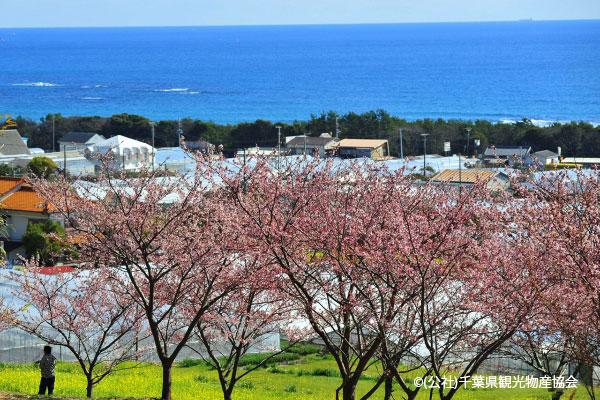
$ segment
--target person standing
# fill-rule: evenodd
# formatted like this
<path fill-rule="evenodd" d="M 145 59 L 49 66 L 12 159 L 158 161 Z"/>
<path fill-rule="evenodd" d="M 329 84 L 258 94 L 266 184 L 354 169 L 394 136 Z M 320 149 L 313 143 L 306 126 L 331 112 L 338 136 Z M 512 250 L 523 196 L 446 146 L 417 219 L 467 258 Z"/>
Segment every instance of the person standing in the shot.
<path fill-rule="evenodd" d="M 53 394 L 55 379 L 55 366 L 57 359 L 51 354 L 52 350 L 52 346 L 44 346 L 44 354 L 40 360 L 35 363 L 39 364 L 41 372 L 41 380 L 38 395 L 44 395 L 47 389 L 49 395 Z"/>

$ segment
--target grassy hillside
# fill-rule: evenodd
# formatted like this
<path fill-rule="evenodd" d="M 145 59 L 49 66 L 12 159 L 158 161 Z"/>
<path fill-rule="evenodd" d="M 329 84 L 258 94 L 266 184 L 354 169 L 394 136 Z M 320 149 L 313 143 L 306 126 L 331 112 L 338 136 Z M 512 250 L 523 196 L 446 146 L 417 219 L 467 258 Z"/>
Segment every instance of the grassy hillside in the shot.
<path fill-rule="evenodd" d="M 331 399 L 335 398 L 335 391 L 340 382 L 334 361 L 328 357 L 323 358 L 316 355 L 306 355 L 293 364 L 272 366 L 254 372 L 236 386 L 233 399 L 250 400 L 288 399 L 292 400 Z M 103 398 L 117 397 L 124 398 L 155 398 L 161 395 L 161 367 L 154 364 L 145 364 L 137 368 L 121 371 L 105 379 L 95 390 L 94 397 Z M 173 369 L 173 398 L 178 399 L 222 399 L 221 392 L 216 373 L 202 362 L 184 362 Z M 27 394 L 36 394 L 39 381 L 39 369 L 34 365 L 0 365 L 0 391 Z M 459 400 L 536 399 L 550 399 L 550 393 L 545 389 L 469 389 L 460 390 L 455 398 Z M 85 379 L 79 370 L 78 366 L 70 363 L 58 363 L 56 370 L 55 396 L 77 397 L 85 395 Z M 377 370 L 369 370 L 359 384 L 358 397 L 369 389 L 377 376 Z M 578 399 L 588 398 L 582 386 L 573 398 Z M 19 398 L 6 393 L 0 394 L 0 399 Z M 429 398 L 429 392 L 422 391 L 419 399 L 424 400 Z M 383 391 L 381 389 L 372 399 L 383 399 Z M 399 388 L 395 388 L 396 399 L 402 398 Z M 569 399 L 573 390 L 569 390 L 563 399 Z"/>

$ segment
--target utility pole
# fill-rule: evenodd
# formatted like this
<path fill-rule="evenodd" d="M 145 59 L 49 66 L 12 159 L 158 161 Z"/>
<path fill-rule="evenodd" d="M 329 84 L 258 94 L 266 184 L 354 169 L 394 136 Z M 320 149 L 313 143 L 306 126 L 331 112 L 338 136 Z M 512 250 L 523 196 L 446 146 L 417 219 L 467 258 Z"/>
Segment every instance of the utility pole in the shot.
<path fill-rule="evenodd" d="M 52 151 L 55 152 L 55 117 L 53 113 L 52 116 Z"/>
<path fill-rule="evenodd" d="M 304 134 L 304 154 L 306 157 L 307 147 L 307 137 L 305 132 Z"/>
<path fill-rule="evenodd" d="M 459 196 L 462 192 L 462 168 L 461 153 L 458 153 L 459 163 Z"/>
<path fill-rule="evenodd" d="M 430 134 L 421 134 L 421 135 L 423 138 L 423 145 L 424 153 L 423 158 L 424 156 L 423 165 L 423 171 L 424 179 L 426 176 L 426 137 Z"/>
<path fill-rule="evenodd" d="M 152 171 L 154 171 L 155 167 L 155 125 L 155 121 L 150 121 L 151 128 L 152 142 L 152 151 L 151 149 L 152 155 Z"/>
<path fill-rule="evenodd" d="M 470 155 L 469 148 L 470 140 L 470 136 L 471 128 L 469 127 L 466 128 L 467 134 L 467 138 L 466 153 L 467 159 Z"/>
<path fill-rule="evenodd" d="M 67 175 L 67 167 L 66 150 L 66 146 L 63 146 L 63 174 L 66 181 Z"/>
<path fill-rule="evenodd" d="M 283 128 L 279 125 L 275 127 L 278 129 L 278 171 L 280 168 L 280 161 L 281 151 L 280 147 L 281 141 L 281 128 Z"/>
<path fill-rule="evenodd" d="M 403 153 L 403 135 L 402 128 L 400 128 L 398 129 L 399 133 L 399 143 L 400 159 L 404 160 Z"/>
<path fill-rule="evenodd" d="M 178 147 L 181 147 L 181 137 L 183 133 L 181 121 L 181 118 L 178 118 L 178 127 L 176 132 L 178 136 Z"/>

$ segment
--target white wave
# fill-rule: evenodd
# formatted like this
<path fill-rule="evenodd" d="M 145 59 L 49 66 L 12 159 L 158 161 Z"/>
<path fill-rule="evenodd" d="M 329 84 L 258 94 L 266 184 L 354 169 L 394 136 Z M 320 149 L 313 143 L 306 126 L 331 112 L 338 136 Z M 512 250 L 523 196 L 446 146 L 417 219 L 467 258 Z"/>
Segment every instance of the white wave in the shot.
<path fill-rule="evenodd" d="M 80 99 L 85 100 L 102 100 L 105 98 L 99 97 L 83 97 Z"/>
<path fill-rule="evenodd" d="M 98 84 L 93 87 L 97 88 L 106 88 L 109 86 L 105 85 Z"/>
<path fill-rule="evenodd" d="M 156 89 L 153 91 L 160 92 L 186 92 L 190 89 L 186 88 L 168 88 L 166 89 Z"/>
<path fill-rule="evenodd" d="M 79 87 L 85 89 L 90 88 L 90 86 L 88 85 L 84 85 Z"/>
<path fill-rule="evenodd" d="M 184 93 L 192 95 L 193 94 L 200 94 L 200 92 L 196 91 L 191 91 L 187 92 L 184 92 Z"/>
<path fill-rule="evenodd" d="M 64 85 L 46 82 L 29 82 L 25 83 L 21 83 L 11 84 L 14 86 L 22 86 L 41 87 L 57 87 L 64 86 Z"/>
<path fill-rule="evenodd" d="M 531 123 L 536 126 L 541 127 L 545 127 L 552 126 L 555 122 L 562 123 L 567 122 L 565 121 L 557 121 L 545 120 L 541 120 L 531 119 Z"/>
<path fill-rule="evenodd" d="M 572 122 L 572 120 L 553 120 L 533 119 L 528 120 L 535 126 L 542 127 L 550 127 L 555 123 L 564 124 L 568 124 Z M 506 119 L 502 119 L 498 122 L 505 124 L 514 124 L 522 121 L 521 119 L 515 120 Z M 600 126 L 600 122 L 586 121 L 585 122 L 590 124 L 595 127 Z M 581 120 L 573 120 L 578 122 Z"/>
<path fill-rule="evenodd" d="M 541 120 L 533 119 L 529 119 L 529 120 L 533 125 L 541 127 L 545 127 L 550 126 L 555 122 L 559 122 L 561 121 Z M 498 122 L 505 124 L 515 124 L 518 122 L 522 122 L 522 119 L 517 119 L 513 120 L 509 119 L 502 119 Z"/>

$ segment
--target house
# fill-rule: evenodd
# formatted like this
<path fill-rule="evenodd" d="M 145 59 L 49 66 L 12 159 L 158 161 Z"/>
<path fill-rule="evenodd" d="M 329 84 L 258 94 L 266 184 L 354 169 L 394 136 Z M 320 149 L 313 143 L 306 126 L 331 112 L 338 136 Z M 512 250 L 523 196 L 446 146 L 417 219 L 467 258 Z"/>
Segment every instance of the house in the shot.
<path fill-rule="evenodd" d="M 10 129 L 8 130 L 2 130 L 0 133 L 0 155 L 10 156 L 13 155 L 17 155 L 30 154 L 30 151 L 27 146 L 25 142 L 19 133 L 17 129 Z"/>
<path fill-rule="evenodd" d="M 24 178 L 14 177 L 0 177 L 0 214 L 5 222 L 6 226 L 1 234 L 2 245 L 6 253 L 7 258 L 11 262 L 19 259 L 19 255 L 25 256 L 25 250 L 22 242 L 22 238 L 26 231 L 28 225 L 31 223 L 41 222 L 50 219 L 51 215 L 51 207 L 40 198 L 32 187 L 26 182 Z"/>
<path fill-rule="evenodd" d="M 469 169 L 465 170 L 446 169 L 431 178 L 431 182 L 443 183 L 447 183 L 451 185 L 460 185 L 469 186 L 478 182 L 486 182 L 487 187 L 492 190 L 507 190 L 510 186 L 510 179 L 505 173 L 494 170 Z"/>
<path fill-rule="evenodd" d="M 489 166 L 508 165 L 512 166 L 516 163 L 521 163 L 530 156 L 532 148 L 528 146 L 490 146 L 484 151 L 483 158 L 484 166 Z"/>
<path fill-rule="evenodd" d="M 184 143 L 185 147 L 189 150 L 198 151 L 202 153 L 212 154 L 213 153 L 215 149 L 215 145 L 212 144 L 204 140 L 200 139 L 197 140 L 193 141 L 191 141 L 185 140 Z"/>
<path fill-rule="evenodd" d="M 319 154 L 320 156 L 324 156 L 332 151 L 338 141 L 337 139 L 333 138 L 328 134 L 317 137 L 307 136 L 305 135 L 292 137 L 288 141 L 286 137 L 286 148 L 291 155 L 303 155 L 301 154 L 312 155 Z"/>
<path fill-rule="evenodd" d="M 115 169 L 120 169 L 126 171 L 138 171 L 142 168 L 151 168 L 155 162 L 155 154 L 156 150 L 151 146 L 145 143 L 119 135 L 95 143 L 92 147 L 85 150 L 86 157 L 96 164 L 99 169 L 101 162 L 97 159 L 103 156 L 107 156 L 111 158 L 111 167 Z"/>
<path fill-rule="evenodd" d="M 544 170 L 545 166 L 554 164 L 555 165 L 559 163 L 560 159 L 560 155 L 549 150 L 541 150 L 543 151 L 538 151 L 531 154 L 528 159 L 525 160 L 525 165 L 531 165 L 535 167 L 540 170 Z"/>
<path fill-rule="evenodd" d="M 262 147 L 257 146 L 249 148 L 241 149 L 236 152 L 237 157 L 241 158 L 253 156 L 254 157 L 267 157 L 277 155 L 277 148 L 267 147 Z"/>
<path fill-rule="evenodd" d="M 69 132 L 58 140 L 60 151 L 79 150 L 83 150 L 106 139 L 104 136 L 95 133 L 79 132 Z"/>
<path fill-rule="evenodd" d="M 389 155 L 388 141 L 383 139 L 343 139 L 336 144 L 335 147 L 338 157 L 345 158 L 360 158 L 383 159 Z"/>

